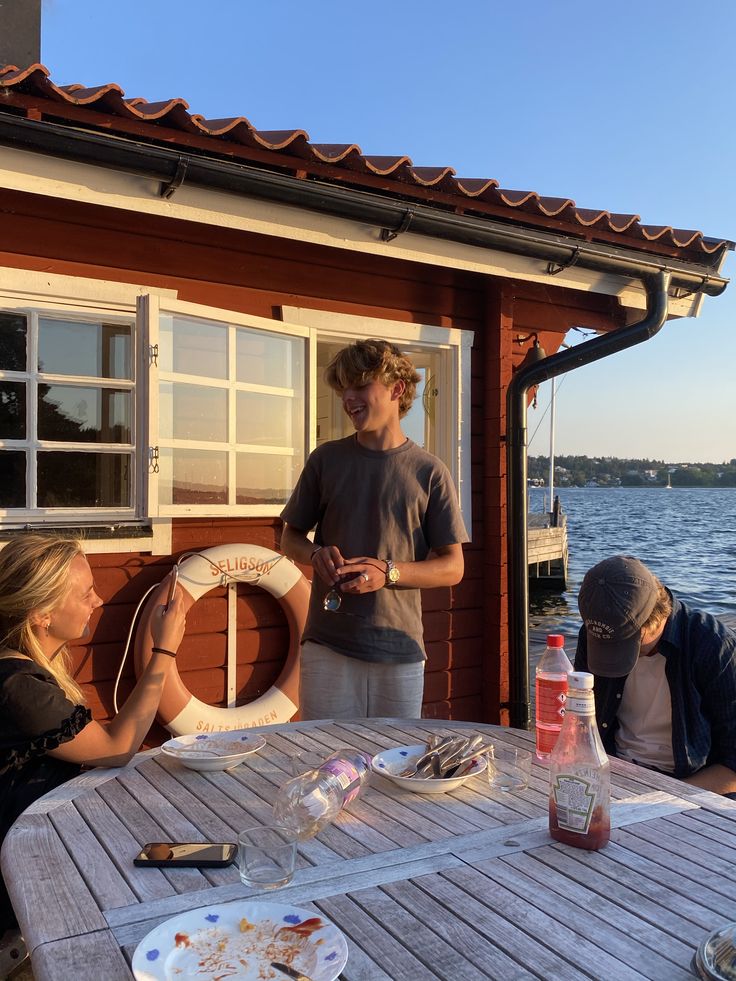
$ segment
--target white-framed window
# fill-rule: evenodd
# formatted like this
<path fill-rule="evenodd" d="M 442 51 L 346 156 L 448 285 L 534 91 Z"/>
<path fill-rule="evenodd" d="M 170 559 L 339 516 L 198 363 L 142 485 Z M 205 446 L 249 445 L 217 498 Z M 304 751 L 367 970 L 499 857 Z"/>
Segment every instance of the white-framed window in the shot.
<path fill-rule="evenodd" d="M 309 327 L 312 331 L 313 363 L 316 368 L 312 380 L 314 411 L 314 420 L 310 435 L 310 449 L 324 441 L 342 437 L 353 431 L 339 398 L 323 381 L 324 370 L 331 359 L 342 347 L 359 339 L 375 337 L 391 341 L 412 359 L 421 377 L 414 403 L 402 422 L 402 429 L 412 440 L 438 457 L 446 464 L 457 486 L 462 513 L 469 535 L 472 527 L 470 438 L 471 356 L 473 332 L 302 308 L 284 306 L 281 311 L 284 321 Z"/>
<path fill-rule="evenodd" d="M 150 362 L 147 406 L 149 445 L 147 508 L 149 515 L 278 515 L 292 492 L 306 458 L 309 417 L 307 402 L 309 331 L 303 327 L 179 301 L 144 296 L 138 305 Z"/>
<path fill-rule="evenodd" d="M 423 379 L 414 406 L 403 422 L 406 433 L 446 462 L 456 480 L 466 523 L 470 526 L 469 431 L 471 333 L 288 308 L 280 321 L 179 301 L 171 291 L 0 268 L 0 532 L 37 525 L 87 528 L 116 540 L 117 548 L 146 549 L 156 539 L 155 551 L 168 551 L 172 516 L 278 516 L 295 485 L 309 451 L 321 440 L 343 436 L 346 421 L 338 400 L 323 382 L 324 365 L 338 348 L 360 336 L 387 336 L 411 355 Z"/>

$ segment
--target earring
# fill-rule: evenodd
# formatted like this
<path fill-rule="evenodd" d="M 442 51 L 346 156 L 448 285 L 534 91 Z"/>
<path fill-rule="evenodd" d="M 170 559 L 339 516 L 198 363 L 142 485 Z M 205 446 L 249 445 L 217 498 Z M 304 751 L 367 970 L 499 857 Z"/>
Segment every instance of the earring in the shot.
<path fill-rule="evenodd" d="M 46 634 L 48 637 L 51 625 L 51 624 L 50 620 L 46 625 Z"/>

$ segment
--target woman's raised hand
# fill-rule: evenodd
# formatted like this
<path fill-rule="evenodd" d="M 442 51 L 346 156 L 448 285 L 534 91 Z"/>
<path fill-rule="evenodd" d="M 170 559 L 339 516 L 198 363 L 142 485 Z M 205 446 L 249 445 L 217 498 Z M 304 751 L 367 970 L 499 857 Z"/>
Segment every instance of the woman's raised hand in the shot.
<path fill-rule="evenodd" d="M 178 649 L 184 634 L 186 625 L 186 616 L 182 589 L 178 586 L 173 598 L 167 609 L 163 604 L 156 606 L 152 613 L 150 625 L 153 642 L 153 646 L 175 653 Z"/>

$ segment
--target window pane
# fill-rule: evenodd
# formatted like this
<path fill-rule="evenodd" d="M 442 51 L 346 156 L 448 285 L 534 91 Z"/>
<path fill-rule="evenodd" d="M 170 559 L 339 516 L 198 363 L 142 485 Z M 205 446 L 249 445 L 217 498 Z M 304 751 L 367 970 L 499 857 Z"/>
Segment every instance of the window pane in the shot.
<path fill-rule="evenodd" d="M 228 436 L 227 390 L 211 388 L 204 386 L 173 383 L 161 383 L 160 388 L 160 420 L 159 431 L 162 439 L 181 439 L 211 442 L 215 441 L 227 442 Z"/>
<path fill-rule="evenodd" d="M 280 504 L 285 503 L 294 487 L 304 462 L 302 453 L 296 456 L 238 453 L 237 457 L 236 470 L 236 503 L 241 504 L 264 504 L 271 503 Z"/>
<path fill-rule="evenodd" d="M 206 321 L 166 314 L 162 314 L 160 318 L 159 358 L 160 370 L 170 372 L 220 379 L 227 378 L 227 326 Z"/>
<path fill-rule="evenodd" d="M 13 439 L 24 439 L 26 435 L 26 387 L 25 383 L 7 382 L 0 382 L 0 438 Z"/>
<path fill-rule="evenodd" d="M 129 454 L 104 454 L 98 453 L 41 451 L 38 455 L 38 481 L 37 498 L 39 507 L 78 507 L 101 508 L 131 507 L 131 458 Z"/>
<path fill-rule="evenodd" d="M 227 504 L 227 453 L 215 451 L 162 448 L 160 454 L 160 501 L 162 505 L 193 504 Z"/>
<path fill-rule="evenodd" d="M 21 451 L 13 451 L 1 450 L 0 455 L 0 507 L 7 508 L 26 508 L 26 468 L 25 453 Z"/>
<path fill-rule="evenodd" d="M 237 381 L 241 382 L 279 387 L 295 388 L 301 393 L 303 385 L 303 361 L 305 342 L 302 338 L 285 337 L 258 330 L 238 328 L 236 349 L 237 367 Z"/>
<path fill-rule="evenodd" d="M 0 313 L 0 370 L 26 371 L 26 352 L 27 322 L 25 316 L 8 313 Z"/>
<path fill-rule="evenodd" d="M 305 425 L 303 399 L 293 399 L 288 397 L 245 392 L 238 392 L 236 396 L 237 415 L 236 420 L 236 439 L 238 443 L 302 448 L 304 426 Z"/>
<path fill-rule="evenodd" d="M 131 325 L 65 321 L 41 318 L 39 322 L 39 338 L 38 371 L 55 374 L 126 379 L 132 379 L 131 338 Z"/>
<path fill-rule="evenodd" d="M 78 386 L 39 385 L 38 435 L 39 439 L 115 443 L 131 443 L 131 393 L 126 391 Z"/>

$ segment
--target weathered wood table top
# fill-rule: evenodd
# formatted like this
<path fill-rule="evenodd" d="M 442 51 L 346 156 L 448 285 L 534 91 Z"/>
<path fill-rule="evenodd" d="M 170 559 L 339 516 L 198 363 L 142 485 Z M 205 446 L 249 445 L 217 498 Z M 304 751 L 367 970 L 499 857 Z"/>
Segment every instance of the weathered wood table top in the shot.
<path fill-rule="evenodd" d="M 237 868 L 160 870 L 133 867 L 132 860 L 146 841 L 231 841 L 246 827 L 270 822 L 273 792 L 290 774 L 289 758 L 298 748 L 327 754 L 344 745 L 374 753 L 389 746 L 421 743 L 429 732 L 472 728 L 510 745 L 532 746 L 532 733 L 461 723 L 385 720 L 355 722 L 299 723 L 261 729 L 267 746 L 231 771 L 196 773 L 157 751 L 143 753 L 124 769 L 90 771 L 34 804 L 13 826 L 2 851 L 2 868 L 29 948 L 37 981 L 114 981 L 131 978 L 130 961 L 138 943 L 152 927 L 173 915 L 202 906 L 254 897 L 316 909 L 333 921 L 348 937 L 349 959 L 341 977 L 350 981 L 449 979 L 663 979 L 688 978 L 693 953 L 706 932 L 736 920 L 736 803 L 620 761 L 612 761 L 612 838 L 605 850 L 590 853 L 553 842 L 547 831 L 547 770 L 535 762 L 529 789 L 519 794 L 492 793 L 483 776 L 450 794 L 426 796 L 406 792 L 377 777 L 362 798 L 319 836 L 300 845 L 297 873 L 289 887 L 263 895 L 241 885 Z"/>

